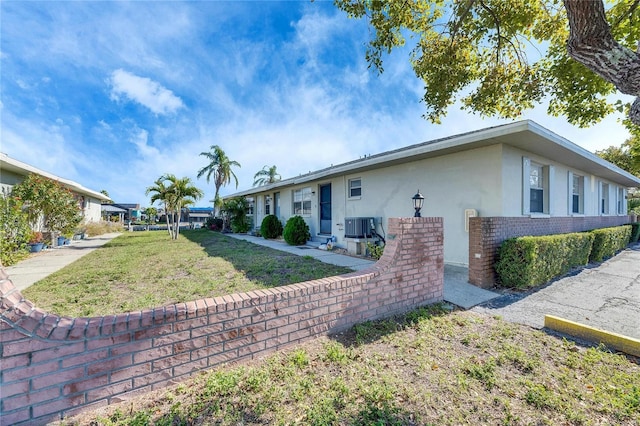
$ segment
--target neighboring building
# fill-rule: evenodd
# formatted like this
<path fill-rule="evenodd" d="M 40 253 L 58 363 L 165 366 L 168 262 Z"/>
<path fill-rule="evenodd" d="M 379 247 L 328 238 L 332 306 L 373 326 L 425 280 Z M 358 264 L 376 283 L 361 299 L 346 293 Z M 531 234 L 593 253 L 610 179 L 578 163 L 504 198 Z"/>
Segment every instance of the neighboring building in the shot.
<path fill-rule="evenodd" d="M 3 153 L 0 153 L 0 186 L 3 193 L 8 194 L 13 186 L 21 182 L 30 174 L 36 174 L 56 181 L 68 189 L 73 193 L 82 209 L 83 217 L 86 222 L 96 222 L 101 220 L 101 203 L 110 200 L 110 198 L 99 192 L 84 187 L 78 183 L 49 173 L 27 164 L 14 159 Z"/>
<path fill-rule="evenodd" d="M 213 207 L 191 207 L 183 209 L 183 217 L 182 221 L 191 224 L 204 224 L 208 218 L 213 215 Z"/>
<path fill-rule="evenodd" d="M 445 263 L 468 266 L 474 274 L 475 263 L 486 260 L 486 253 L 470 252 L 470 227 L 482 223 L 470 217 L 534 219 L 533 223 L 520 220 L 517 235 L 538 235 L 560 229 L 570 231 L 621 224 L 630 220 L 626 210 L 626 197 L 628 188 L 640 186 L 640 179 L 535 123 L 527 120 L 430 141 L 367 157 L 234 194 L 225 198 L 243 196 L 255 199 L 254 223 L 258 227 L 266 214 L 275 214 L 284 224 L 290 216 L 299 215 L 305 219 L 315 239 L 324 240 L 335 235 L 337 244 L 356 254 L 364 250 L 364 242 L 375 239 L 368 231 L 372 218 L 376 232 L 383 236 L 388 218 L 413 216 L 412 196 L 419 190 L 426 197 L 421 216 L 444 217 Z M 481 282 L 470 276 L 470 282 L 486 286 L 488 278 Z M 562 218 L 563 228 L 558 228 L 556 218 Z"/>
<path fill-rule="evenodd" d="M 139 204 L 131 203 L 104 203 L 101 207 L 103 217 L 105 217 L 108 221 L 112 217 L 118 216 L 118 222 L 126 223 L 130 221 L 138 221 L 142 220 L 142 214 Z"/>

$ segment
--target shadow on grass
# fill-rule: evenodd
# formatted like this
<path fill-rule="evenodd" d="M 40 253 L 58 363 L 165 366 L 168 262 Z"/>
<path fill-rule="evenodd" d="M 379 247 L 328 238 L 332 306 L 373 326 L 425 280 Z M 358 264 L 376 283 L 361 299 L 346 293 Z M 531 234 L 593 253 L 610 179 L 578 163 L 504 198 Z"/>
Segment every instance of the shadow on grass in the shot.
<path fill-rule="evenodd" d="M 434 318 L 446 316 L 454 310 L 454 306 L 446 303 L 438 303 L 430 305 L 422 306 L 404 314 L 382 319 L 360 323 L 355 325 L 347 330 L 337 334 L 330 335 L 329 337 L 347 347 L 353 347 L 373 343 L 387 336 L 410 327 L 418 326 L 422 321 L 428 321 Z"/>
<path fill-rule="evenodd" d="M 354 271 L 348 268 L 324 263 L 307 256 L 300 256 L 229 237 L 223 234 L 206 230 L 195 230 L 191 231 L 185 231 L 181 234 L 189 240 L 202 246 L 208 256 L 221 258 L 231 263 L 236 270 L 244 274 L 248 279 L 257 284 L 266 287 L 275 287 L 322 278 L 350 273 Z"/>

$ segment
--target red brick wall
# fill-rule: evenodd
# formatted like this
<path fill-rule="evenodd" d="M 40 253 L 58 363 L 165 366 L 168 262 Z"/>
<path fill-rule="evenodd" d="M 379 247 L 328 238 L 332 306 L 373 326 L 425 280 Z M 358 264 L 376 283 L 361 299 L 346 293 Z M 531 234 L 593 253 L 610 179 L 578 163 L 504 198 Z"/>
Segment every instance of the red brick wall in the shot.
<path fill-rule="evenodd" d="M 421 305 L 443 300 L 443 235 L 442 218 L 390 218 L 387 242 L 383 257 L 368 270 L 281 287 L 200 300 L 120 315 L 90 318 L 66 318 L 48 314 L 24 299 L 2 270 L 0 278 L 0 358 L 2 366 L 0 381 L 0 421 L 2 425 L 41 424 L 155 389 L 185 378 L 198 371 L 227 362 L 253 359 L 321 335 L 338 332 L 360 322 L 401 313 Z"/>
<path fill-rule="evenodd" d="M 494 264 L 496 260 L 497 251 L 500 245 L 505 239 L 522 236 L 536 236 L 585 231 L 600 228 L 622 225 L 631 222 L 631 216 L 593 216 L 589 217 L 559 217 L 541 218 L 519 217 L 480 217 L 470 218 L 469 229 L 469 282 L 479 287 L 488 288 L 495 285 L 495 275 Z"/>

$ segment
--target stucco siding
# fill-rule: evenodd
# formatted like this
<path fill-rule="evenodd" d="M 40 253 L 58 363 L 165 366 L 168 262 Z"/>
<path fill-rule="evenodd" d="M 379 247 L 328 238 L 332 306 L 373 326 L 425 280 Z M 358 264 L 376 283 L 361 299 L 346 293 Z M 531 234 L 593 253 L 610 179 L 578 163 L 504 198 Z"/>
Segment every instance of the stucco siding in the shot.
<path fill-rule="evenodd" d="M 626 213 L 625 203 L 621 203 L 622 211 L 618 213 L 618 201 L 624 201 L 627 189 L 611 181 L 591 174 L 585 171 L 567 166 L 560 161 L 554 160 L 536 155 L 530 152 L 504 145 L 502 153 L 503 188 L 504 192 L 502 200 L 503 210 L 498 216 L 512 217 L 523 216 L 530 216 L 523 206 L 525 197 L 530 196 L 525 190 L 525 182 L 528 178 L 523 165 L 523 159 L 528 159 L 531 163 L 549 168 L 545 175 L 545 189 L 548 193 L 549 211 L 540 216 L 551 217 L 584 216 L 609 216 L 622 215 Z M 572 210 L 573 180 L 574 175 L 581 179 L 580 212 L 575 214 Z M 602 197 L 605 193 L 605 214 L 601 212 Z"/>

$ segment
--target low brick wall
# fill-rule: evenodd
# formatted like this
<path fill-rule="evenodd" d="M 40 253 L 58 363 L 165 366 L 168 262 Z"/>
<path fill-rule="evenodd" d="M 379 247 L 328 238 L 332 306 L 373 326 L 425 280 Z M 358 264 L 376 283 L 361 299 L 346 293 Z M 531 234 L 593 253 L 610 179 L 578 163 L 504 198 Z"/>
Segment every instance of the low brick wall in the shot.
<path fill-rule="evenodd" d="M 402 313 L 419 306 L 443 300 L 443 218 L 401 218 L 389 220 L 387 244 L 382 258 L 369 269 L 355 273 L 275 288 L 200 300 L 120 315 L 89 318 L 67 318 L 48 314 L 24 299 L 2 270 L 0 278 L 0 357 L 2 368 L 0 379 L 0 421 L 2 425 L 41 424 L 124 399 L 133 395 L 156 389 L 186 378 L 198 371 L 228 362 L 236 362 L 262 357 L 277 350 L 322 335 L 338 332 L 360 322 Z"/>
<path fill-rule="evenodd" d="M 632 222 L 631 216 L 592 216 L 588 217 L 559 217 L 541 218 L 519 217 L 480 217 L 470 218 L 469 225 L 469 282 L 480 287 L 489 288 L 495 285 L 496 277 L 494 266 L 497 259 L 497 252 L 501 243 L 508 238 L 524 236 L 537 236 L 586 231 L 598 228 L 617 226 Z"/>

